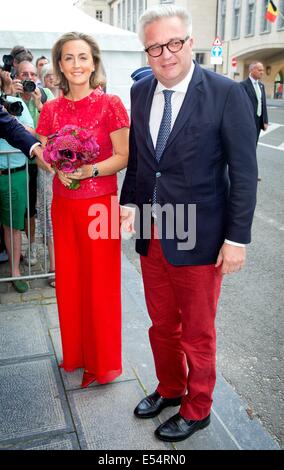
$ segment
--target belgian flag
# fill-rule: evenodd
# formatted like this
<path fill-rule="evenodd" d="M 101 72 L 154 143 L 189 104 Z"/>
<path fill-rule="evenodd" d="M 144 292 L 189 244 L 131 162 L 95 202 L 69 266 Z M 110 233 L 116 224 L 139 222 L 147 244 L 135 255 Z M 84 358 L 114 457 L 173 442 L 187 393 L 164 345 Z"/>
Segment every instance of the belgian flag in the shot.
<path fill-rule="evenodd" d="M 276 19 L 278 14 L 277 8 L 272 0 L 270 0 L 267 7 L 265 18 L 269 21 L 273 23 Z"/>

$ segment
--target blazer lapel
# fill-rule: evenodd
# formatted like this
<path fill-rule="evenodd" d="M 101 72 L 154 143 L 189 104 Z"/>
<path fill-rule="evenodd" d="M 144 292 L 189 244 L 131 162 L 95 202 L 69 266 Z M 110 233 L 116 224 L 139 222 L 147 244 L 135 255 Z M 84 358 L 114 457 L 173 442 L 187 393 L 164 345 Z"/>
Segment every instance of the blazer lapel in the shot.
<path fill-rule="evenodd" d="M 190 120 L 194 115 L 195 110 L 199 100 L 199 94 L 202 89 L 202 70 L 200 66 L 195 63 L 195 69 L 183 102 L 168 140 L 166 146 L 166 148 L 171 144 L 186 122 L 190 121 Z"/>
<path fill-rule="evenodd" d="M 153 77 L 146 99 L 144 117 L 144 134 L 146 137 L 146 142 L 148 146 L 149 149 L 153 155 L 155 154 L 155 150 L 153 144 L 152 138 L 150 132 L 150 125 L 149 127 L 150 117 L 151 107 L 155 90 L 157 85 L 157 80 Z"/>
<path fill-rule="evenodd" d="M 257 98 L 254 86 L 250 78 L 248 78 L 247 81 L 249 89 L 250 94 L 253 100 L 257 103 Z"/>

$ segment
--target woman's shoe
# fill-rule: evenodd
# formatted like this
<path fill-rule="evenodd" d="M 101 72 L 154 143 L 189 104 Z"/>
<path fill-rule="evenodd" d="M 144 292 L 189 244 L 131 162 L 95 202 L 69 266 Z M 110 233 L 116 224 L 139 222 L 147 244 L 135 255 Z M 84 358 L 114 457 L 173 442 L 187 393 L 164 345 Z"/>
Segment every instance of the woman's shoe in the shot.
<path fill-rule="evenodd" d="M 83 377 L 81 385 L 81 388 L 86 388 L 96 380 L 96 377 L 91 373 L 87 371 L 84 371 Z"/>

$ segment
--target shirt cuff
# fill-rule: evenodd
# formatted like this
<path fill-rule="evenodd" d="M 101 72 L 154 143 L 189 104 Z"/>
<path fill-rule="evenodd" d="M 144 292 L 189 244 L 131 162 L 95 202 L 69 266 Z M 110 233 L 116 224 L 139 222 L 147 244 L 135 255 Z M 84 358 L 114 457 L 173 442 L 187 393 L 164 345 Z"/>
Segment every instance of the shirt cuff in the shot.
<path fill-rule="evenodd" d="M 33 150 L 36 146 L 40 146 L 42 144 L 39 142 L 37 142 L 31 146 L 29 153 L 30 157 L 33 157 L 32 152 Z"/>
<path fill-rule="evenodd" d="M 225 243 L 233 246 L 242 247 L 246 247 L 246 245 L 244 244 L 235 242 L 225 239 Z"/>
<path fill-rule="evenodd" d="M 121 210 L 126 209 L 134 214 L 135 212 L 135 207 L 133 207 L 125 205 L 120 205 L 120 208 L 123 209 Z"/>

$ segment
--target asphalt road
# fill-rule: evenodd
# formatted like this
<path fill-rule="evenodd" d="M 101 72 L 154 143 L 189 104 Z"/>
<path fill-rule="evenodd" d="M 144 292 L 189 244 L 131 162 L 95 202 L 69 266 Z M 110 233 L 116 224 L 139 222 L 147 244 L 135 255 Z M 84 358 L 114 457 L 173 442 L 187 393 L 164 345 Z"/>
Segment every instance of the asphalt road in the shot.
<path fill-rule="evenodd" d="M 284 209 L 284 106 L 274 107 L 269 107 L 269 120 L 271 125 L 268 131 L 261 136 L 258 148 L 259 173 L 262 178 L 258 188 L 258 200 L 253 227 L 253 240 L 248 249 L 247 267 L 239 273 L 225 277 L 216 321 L 218 344 L 217 362 L 219 371 L 248 405 L 247 411 L 250 416 L 259 418 L 267 430 L 284 448 L 284 397 L 283 386 L 284 366 L 283 362 L 284 350 L 283 340 L 284 332 Z M 140 270 L 139 260 L 134 248 L 134 240 L 123 241 L 123 251 L 139 272 Z"/>

